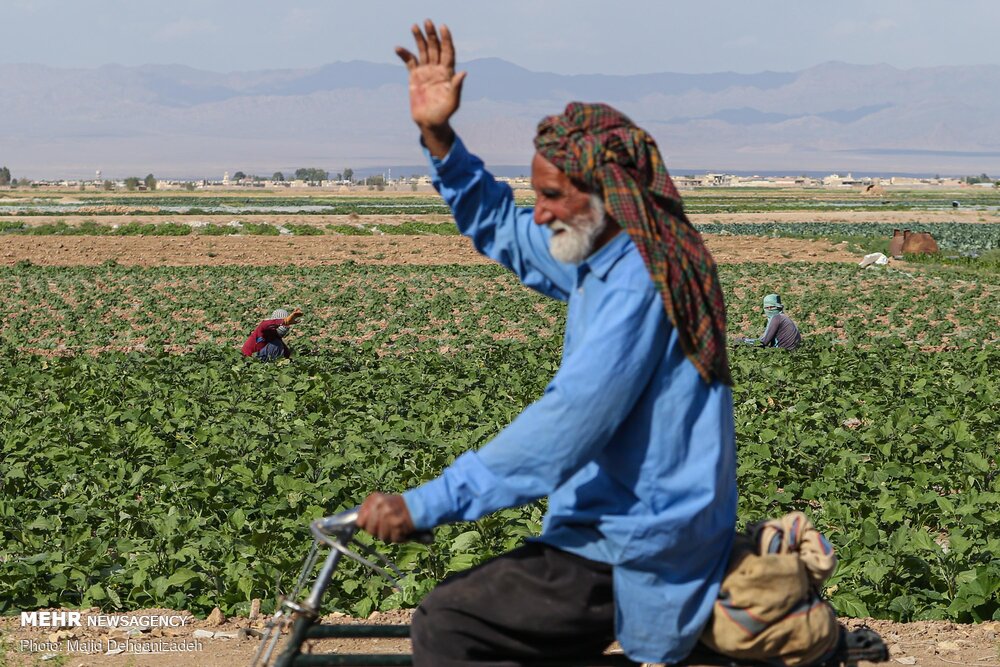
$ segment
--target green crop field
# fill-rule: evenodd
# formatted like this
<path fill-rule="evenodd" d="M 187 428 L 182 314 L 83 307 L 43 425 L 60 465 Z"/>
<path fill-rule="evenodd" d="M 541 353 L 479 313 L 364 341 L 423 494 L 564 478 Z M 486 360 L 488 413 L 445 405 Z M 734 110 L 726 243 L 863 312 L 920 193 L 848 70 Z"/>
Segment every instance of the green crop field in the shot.
<path fill-rule="evenodd" d="M 725 188 L 705 187 L 684 193 L 685 209 L 693 213 L 741 213 L 783 211 L 865 211 L 877 216 L 879 212 L 900 211 L 952 210 L 956 201 L 960 208 L 994 212 L 1000 204 L 1000 189 L 910 190 L 888 189 L 877 196 L 863 195 L 858 189 L 846 188 L 841 191 L 830 189 L 770 188 Z"/>
<path fill-rule="evenodd" d="M 348 264 L 325 268 L 267 267 L 193 267 L 129 268 L 112 265 L 84 268 L 17 266 L 0 273 L 0 305 L 8 314 L 0 329 L 6 347 L 48 354 L 113 351 L 188 352 L 200 345 L 238 347 L 254 324 L 279 304 L 301 306 L 309 317 L 293 338 L 302 351 L 334 350 L 345 344 L 369 341 L 383 351 L 419 348 L 466 350 L 504 340 L 523 342 L 538 338 L 559 343 L 563 326 L 563 305 L 526 291 L 508 272 L 493 266 L 392 267 Z M 726 293 L 731 333 L 758 334 L 764 323 L 758 307 L 761 294 L 779 291 L 790 304 L 790 311 L 815 340 L 862 346 L 888 344 L 931 350 L 995 344 L 1000 338 L 1000 278 L 995 274 L 980 275 L 949 268 L 913 267 L 862 271 L 853 265 L 789 263 L 777 268 L 762 264 L 724 265 L 719 269 Z"/>
<path fill-rule="evenodd" d="M 360 221 L 352 224 L 328 224 L 324 226 L 301 224 L 276 225 L 266 222 L 227 224 L 208 223 L 195 226 L 177 222 L 149 223 L 132 222 L 115 226 L 87 220 L 79 224 L 69 224 L 63 220 L 40 224 L 30 224 L 22 219 L 0 220 L 0 233 L 15 235 L 42 236 L 82 235 L 87 236 L 183 236 L 191 234 L 210 235 L 291 235 L 295 236 L 332 234 L 343 235 L 458 235 L 456 227 L 449 222 L 423 222 L 413 219 L 393 224 L 373 224 L 364 222 Z M 931 233 L 945 252 L 969 255 L 1000 249 L 1000 224 L 938 223 L 835 223 L 801 222 L 797 223 L 697 223 L 695 228 L 706 234 L 763 236 L 854 241 L 870 249 L 886 251 L 894 229 L 905 228 L 915 232 L 922 231 Z"/>
<path fill-rule="evenodd" d="M 701 224 L 697 225 L 700 232 L 711 234 L 764 236 L 839 240 L 849 238 L 870 242 L 877 239 L 882 250 L 886 250 L 895 229 L 908 229 L 914 232 L 928 232 L 932 234 L 943 251 L 974 253 L 1000 248 L 1000 224 L 948 223 L 927 223 L 915 222 L 911 224 L 889 223 L 771 223 Z"/>
<path fill-rule="evenodd" d="M 153 607 L 246 612 L 251 598 L 264 598 L 266 611 L 280 589 L 287 589 L 309 542 L 306 520 L 357 504 L 371 490 L 399 491 L 431 477 L 462 451 L 483 444 L 541 392 L 559 363 L 565 307 L 528 292 L 503 270 L 490 266 L 384 267 L 347 264 L 328 268 L 51 268 L 23 264 L 0 271 L 0 562 L 0 613 L 49 606 Z M 1000 279 L 996 273 L 923 265 L 865 271 L 851 265 L 726 265 L 719 268 L 729 305 L 731 334 L 757 335 L 765 322 L 758 312 L 762 293 L 780 291 L 807 339 L 797 353 L 733 347 L 742 522 L 803 508 L 829 536 L 843 560 L 827 591 L 841 614 L 902 619 L 1000 620 L 1000 541 L 993 527 L 999 519 Z M 406 545 L 387 550 L 407 574 L 401 594 L 347 565 L 331 604 L 355 614 L 414 603 L 438 579 L 507 548 L 540 528 L 541 503 L 440 530 L 434 547 Z M 297 355 L 292 362 L 267 365 L 244 361 L 237 349 L 256 322 L 281 305 L 303 307 L 306 317 L 289 340 Z"/>
<path fill-rule="evenodd" d="M 289 213 L 318 215 L 349 214 L 368 215 L 450 213 L 442 201 L 433 193 L 390 193 L 334 194 L 320 190 L 300 192 L 282 190 L 245 193 L 231 191 L 195 193 L 92 193 L 70 191 L 60 194 L 41 195 L 28 191 L 6 197 L 0 194 L 0 215 L 49 215 L 54 214 L 121 215 L 120 207 L 138 207 L 145 215 L 159 215 L 227 213 Z M 794 211 L 865 211 L 877 216 L 880 212 L 953 210 L 953 202 L 959 202 L 960 208 L 994 214 L 1000 206 L 1000 189 L 912 190 L 888 190 L 878 196 L 862 195 L 858 189 L 847 188 L 843 190 L 788 188 L 698 188 L 684 193 L 685 207 L 689 213 L 740 213 Z M 525 188 L 515 191 L 520 201 L 530 205 L 534 196 Z"/>

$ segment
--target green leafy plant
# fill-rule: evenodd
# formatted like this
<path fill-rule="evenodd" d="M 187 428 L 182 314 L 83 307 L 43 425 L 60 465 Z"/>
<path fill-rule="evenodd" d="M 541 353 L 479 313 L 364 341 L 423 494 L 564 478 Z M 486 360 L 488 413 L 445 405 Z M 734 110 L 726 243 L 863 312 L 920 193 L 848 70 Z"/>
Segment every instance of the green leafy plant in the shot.
<path fill-rule="evenodd" d="M 97 606 L 109 610 L 160 607 L 245 614 L 253 597 L 272 601 L 290 587 L 309 539 L 307 520 L 355 505 L 371 490 L 400 491 L 432 478 L 461 453 L 484 444 L 542 392 L 560 362 L 566 308 L 525 289 L 506 271 L 496 266 L 168 267 L 39 267 L 24 261 L 0 274 L 0 417 L 0 613 L 54 606 Z M 901 619 L 1000 620 L 1000 544 L 993 528 L 1000 519 L 998 311 L 1000 280 L 995 274 L 918 264 L 865 272 L 851 266 L 792 263 L 721 265 L 731 331 L 756 335 L 764 326 L 759 299 L 777 291 L 807 337 L 796 353 L 744 347 L 732 348 L 741 522 L 801 509 L 808 512 L 838 550 L 842 562 L 827 591 L 840 614 Z M 539 530 L 544 504 L 538 503 L 438 530 L 435 546 L 403 545 L 386 549 L 406 574 L 403 592 L 395 593 L 353 564 L 344 565 L 330 603 L 357 615 L 417 602 L 437 580 L 512 547 Z M 243 358 L 237 349 L 255 325 L 275 307 L 291 305 L 307 313 L 288 340 L 294 352 L 292 363 L 262 364 Z"/>
<path fill-rule="evenodd" d="M 303 224 L 285 224 L 285 228 L 289 230 L 294 236 L 304 236 L 323 235 L 324 233 L 323 228 L 318 226 Z"/>

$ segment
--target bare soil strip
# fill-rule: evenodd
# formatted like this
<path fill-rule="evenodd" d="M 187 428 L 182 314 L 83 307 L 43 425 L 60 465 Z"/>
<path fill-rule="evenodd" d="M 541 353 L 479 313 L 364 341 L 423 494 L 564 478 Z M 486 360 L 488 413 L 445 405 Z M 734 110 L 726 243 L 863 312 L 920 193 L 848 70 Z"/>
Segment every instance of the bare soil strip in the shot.
<path fill-rule="evenodd" d="M 395 265 L 401 264 L 424 265 L 454 264 L 467 265 L 487 263 L 462 236 L 285 236 L 279 237 L 245 236 L 121 237 L 91 236 L 7 236 L 0 237 L 0 265 L 12 265 L 22 261 L 48 266 L 77 266 L 96 265 L 112 260 L 124 265 L 145 266 L 172 266 L 275 265 L 320 266 L 349 262 Z M 759 262 L 778 263 L 792 261 L 827 262 L 858 262 L 859 256 L 846 251 L 846 245 L 833 245 L 827 242 L 784 238 L 706 235 L 706 242 L 719 263 Z"/>
<path fill-rule="evenodd" d="M 18 617 L 0 618 L 0 630 L 6 643 L 6 663 L 14 667 L 44 665 L 48 659 L 66 667 L 93 667 L 99 665 L 126 667 L 232 667 L 248 664 L 260 644 L 252 632 L 263 628 L 264 620 L 249 621 L 245 618 L 225 619 L 220 623 L 168 610 L 143 610 L 130 613 L 140 615 L 163 614 L 182 615 L 186 620 L 182 628 L 155 628 L 141 632 L 132 629 L 131 643 L 127 645 L 124 632 L 120 629 L 86 627 L 60 630 L 53 628 L 22 628 Z M 982 667 L 1000 667 L 997 634 L 1000 630 L 1000 622 L 965 625 L 936 621 L 897 623 L 867 619 L 844 619 L 849 629 L 868 624 L 884 638 L 890 650 L 890 664 L 916 665 L 920 667 L 949 667 L 953 665 L 978 665 Z M 410 651 L 407 641 L 376 639 L 339 639 L 312 643 L 314 652 L 363 653 L 402 653 Z M 397 624 L 409 622 L 410 610 L 376 613 L 367 621 L 336 614 L 325 617 L 323 623 L 358 623 Z M 186 647 L 184 651 L 171 651 L 154 654 L 140 652 L 143 645 Z M 119 653 L 107 655 L 107 646 L 128 648 Z M 43 649 L 20 651 L 21 647 Z M 67 652 L 67 640 L 79 644 L 70 644 Z"/>
<path fill-rule="evenodd" d="M 14 214 L 6 214 L 0 209 L 0 220 L 17 220 L 28 227 L 61 222 L 74 226 L 87 222 L 111 226 L 119 226 L 131 223 L 142 224 L 161 224 L 165 223 L 192 224 L 196 227 L 203 224 L 225 225 L 232 222 L 263 224 L 272 224 L 278 226 L 290 224 L 307 225 L 323 228 L 327 225 L 362 225 L 366 227 L 400 224 L 405 222 L 438 223 L 451 223 L 453 218 L 446 214 L 404 214 L 382 215 L 334 214 L 276 214 L 258 213 L 194 214 L 188 213 L 166 214 L 153 214 L 137 212 L 112 215 L 60 214 L 21 216 Z M 433 204 L 441 203 L 435 200 Z"/>
<path fill-rule="evenodd" d="M 689 215 L 691 222 L 699 224 L 722 223 L 726 224 L 757 223 L 793 223 L 806 222 L 829 223 L 877 223 L 898 224 L 902 226 L 926 223 L 1000 223 L 1000 212 L 968 209 L 939 210 L 885 211 L 874 208 L 870 211 L 817 211 L 801 210 L 762 212 L 718 213 L 694 213 Z"/>
<path fill-rule="evenodd" d="M 21 216 L 0 211 L 0 220 L 18 220 L 30 226 L 61 222 L 74 226 L 86 221 L 105 225 L 180 223 L 200 222 L 224 225 L 233 221 L 244 223 L 265 223 L 277 225 L 297 224 L 324 227 L 328 225 L 360 224 L 366 227 L 397 224 L 409 221 L 425 223 L 447 223 L 453 220 L 448 214 L 417 214 L 371 215 L 343 214 L 330 215 L 288 214 L 186 214 L 182 213 L 151 215 L 137 210 L 131 213 L 118 215 L 64 214 Z M 727 224 L 816 222 L 825 223 L 888 223 L 901 225 L 927 223 L 1000 223 L 1000 211 L 977 210 L 965 208 L 945 210 L 906 210 L 884 211 L 874 207 L 871 211 L 863 210 L 832 211 L 828 210 L 801 210 L 723 213 L 687 213 L 690 221 L 697 224 L 723 223 Z M 439 200 L 428 200 L 429 203 L 438 204 Z"/>

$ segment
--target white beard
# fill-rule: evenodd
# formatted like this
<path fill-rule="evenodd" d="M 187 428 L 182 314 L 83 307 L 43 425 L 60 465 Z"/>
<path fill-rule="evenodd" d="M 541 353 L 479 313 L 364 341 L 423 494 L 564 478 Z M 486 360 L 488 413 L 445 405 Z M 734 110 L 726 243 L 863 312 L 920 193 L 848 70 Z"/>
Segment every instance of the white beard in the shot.
<path fill-rule="evenodd" d="M 583 261 L 592 253 L 594 244 L 598 236 L 604 231 L 606 224 L 603 198 L 599 195 L 593 193 L 590 197 L 590 212 L 581 214 L 567 222 L 559 220 L 553 222 L 548 226 L 555 234 L 550 240 L 550 252 L 555 259 L 563 263 L 577 264 Z"/>

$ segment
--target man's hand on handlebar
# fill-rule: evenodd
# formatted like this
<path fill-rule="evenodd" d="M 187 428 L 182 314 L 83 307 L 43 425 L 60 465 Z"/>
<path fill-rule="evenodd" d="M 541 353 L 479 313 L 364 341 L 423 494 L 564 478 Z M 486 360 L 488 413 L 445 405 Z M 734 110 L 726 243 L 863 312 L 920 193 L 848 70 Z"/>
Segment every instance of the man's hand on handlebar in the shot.
<path fill-rule="evenodd" d="M 359 527 L 381 540 L 387 542 L 402 542 L 412 537 L 415 529 L 408 509 L 402 496 L 377 493 L 373 493 L 366 498 L 360 507 L 357 522 Z"/>

